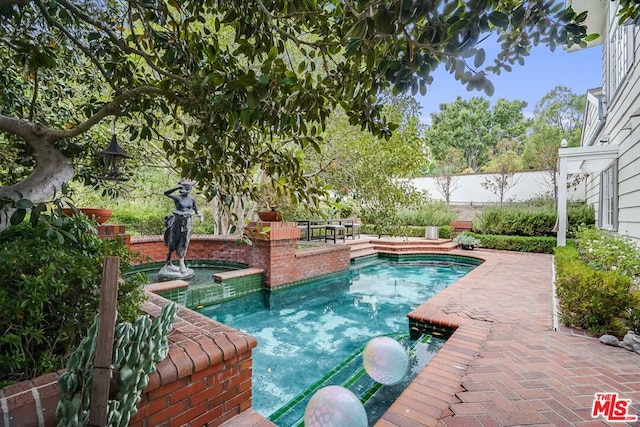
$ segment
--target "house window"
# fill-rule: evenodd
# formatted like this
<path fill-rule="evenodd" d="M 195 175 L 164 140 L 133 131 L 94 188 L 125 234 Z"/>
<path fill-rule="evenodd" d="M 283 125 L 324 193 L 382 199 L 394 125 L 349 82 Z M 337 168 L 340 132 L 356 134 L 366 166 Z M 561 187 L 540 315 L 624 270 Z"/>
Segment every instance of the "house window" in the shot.
<path fill-rule="evenodd" d="M 617 162 L 615 162 L 601 173 L 601 178 L 600 223 L 600 227 L 606 229 L 615 231 L 617 228 L 618 193 L 617 195 Z"/>
<path fill-rule="evenodd" d="M 610 17 L 609 39 L 608 48 L 608 86 L 609 100 L 611 101 L 624 80 L 633 62 L 633 47 L 634 41 L 633 34 L 635 30 L 635 25 L 618 25 L 618 18 L 615 14 L 616 9 L 610 7 L 610 13 L 614 13 Z"/>

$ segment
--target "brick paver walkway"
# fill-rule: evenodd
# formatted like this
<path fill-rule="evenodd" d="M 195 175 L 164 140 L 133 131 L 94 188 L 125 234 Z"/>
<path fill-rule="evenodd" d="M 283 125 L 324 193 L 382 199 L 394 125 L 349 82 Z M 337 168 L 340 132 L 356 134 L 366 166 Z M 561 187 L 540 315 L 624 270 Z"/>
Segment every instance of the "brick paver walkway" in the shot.
<path fill-rule="evenodd" d="M 630 414 L 640 416 L 640 356 L 629 351 L 600 344 L 598 340 L 565 328 L 554 331 L 552 295 L 552 257 L 548 255 L 479 250 L 453 252 L 483 258 L 486 262 L 412 312 L 410 317 L 432 323 L 456 327 L 456 331 L 422 372 L 376 425 L 380 427 L 393 426 L 576 426 L 631 425 L 640 426 L 640 422 L 608 424 L 601 419 L 593 419 L 590 415 L 595 392 L 618 392 L 621 398 L 632 399 Z"/>

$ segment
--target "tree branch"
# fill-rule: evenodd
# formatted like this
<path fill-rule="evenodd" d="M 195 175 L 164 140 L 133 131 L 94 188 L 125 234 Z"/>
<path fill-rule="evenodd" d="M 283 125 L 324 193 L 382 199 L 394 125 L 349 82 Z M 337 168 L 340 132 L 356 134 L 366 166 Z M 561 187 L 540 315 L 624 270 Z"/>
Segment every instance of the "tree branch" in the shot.
<path fill-rule="evenodd" d="M 268 25 L 285 38 L 291 40 L 297 45 L 306 45 L 312 47 L 321 49 L 331 45 L 328 43 L 317 43 L 303 40 L 289 33 L 278 26 L 271 23 L 278 21 L 265 6 L 262 0 L 256 0 L 256 2 L 263 13 L 267 16 L 268 20 Z"/>
<path fill-rule="evenodd" d="M 38 68 L 35 68 L 34 73 L 34 80 L 33 78 L 34 86 L 33 93 L 30 105 L 29 117 L 29 121 L 33 121 L 35 114 L 35 107 L 37 99 L 38 93 Z"/>
<path fill-rule="evenodd" d="M 103 31 L 115 45 L 125 53 L 133 54 L 139 56 L 145 60 L 145 63 L 155 71 L 161 75 L 180 82 L 186 85 L 189 85 L 189 80 L 180 76 L 171 73 L 157 66 L 149 54 L 143 51 L 128 46 L 125 41 L 120 38 L 117 34 L 112 31 L 110 27 L 101 21 L 93 18 L 77 7 L 73 4 L 66 0 L 59 0 L 59 3 L 71 13 L 89 24 Z"/>
<path fill-rule="evenodd" d="M 131 90 L 117 96 L 110 102 L 104 106 L 85 121 L 81 123 L 77 126 L 67 130 L 57 130 L 52 129 L 47 133 L 55 140 L 71 138 L 79 135 L 85 132 L 106 117 L 118 114 L 122 105 L 128 100 L 141 95 L 156 95 L 163 96 L 176 102 L 180 99 L 172 93 L 151 86 L 143 86 Z"/>
<path fill-rule="evenodd" d="M 40 0 L 36 0 L 35 2 L 47 22 L 51 27 L 55 27 L 60 31 L 74 44 L 85 54 L 98 70 L 105 80 L 112 88 L 116 93 L 119 89 L 115 87 L 107 76 L 106 72 L 101 64 L 90 49 L 85 46 L 63 26 L 58 21 L 54 20 L 43 5 Z"/>
<path fill-rule="evenodd" d="M 7 6 L 15 5 L 20 6 L 24 6 L 30 2 L 32 0 L 0 0 L 0 7 Z"/>

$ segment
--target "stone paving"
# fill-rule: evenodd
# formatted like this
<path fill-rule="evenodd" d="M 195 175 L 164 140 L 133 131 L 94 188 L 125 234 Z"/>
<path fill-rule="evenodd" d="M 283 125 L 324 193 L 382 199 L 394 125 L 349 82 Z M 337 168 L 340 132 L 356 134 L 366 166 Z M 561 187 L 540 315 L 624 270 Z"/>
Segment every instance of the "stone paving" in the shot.
<path fill-rule="evenodd" d="M 640 423 L 606 423 L 602 417 L 594 419 L 591 415 L 595 392 L 617 392 L 620 398 L 631 399 L 629 414 L 640 416 L 640 356 L 626 350 L 600 344 L 597 339 L 564 327 L 554 328 L 552 289 L 552 255 L 524 254 L 476 249 L 472 252 L 458 251 L 450 252 L 483 258 L 485 263 L 413 311 L 409 317 L 425 322 L 458 328 L 418 377 L 377 423 L 376 427 L 397 426 L 567 426 L 640 425 Z"/>

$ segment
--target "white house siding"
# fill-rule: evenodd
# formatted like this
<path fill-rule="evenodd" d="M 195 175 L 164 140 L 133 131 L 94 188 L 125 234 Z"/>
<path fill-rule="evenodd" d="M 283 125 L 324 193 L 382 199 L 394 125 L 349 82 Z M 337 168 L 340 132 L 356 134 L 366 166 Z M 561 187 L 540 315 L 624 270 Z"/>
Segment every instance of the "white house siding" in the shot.
<path fill-rule="evenodd" d="M 451 204 L 486 204 L 499 202 L 498 196 L 482 187 L 482 181 L 492 174 L 471 174 L 467 175 L 456 175 L 454 185 L 455 189 L 451 196 Z M 518 180 L 515 186 L 506 192 L 504 201 L 525 201 L 537 197 L 551 194 L 550 175 L 545 171 L 527 171 L 514 174 L 514 180 Z M 421 177 L 410 180 L 417 189 L 426 191 L 430 198 L 437 200 L 445 200 L 438 188 L 434 177 Z M 585 187 L 583 181 L 577 188 L 568 191 L 568 200 L 585 200 Z"/>
<path fill-rule="evenodd" d="M 627 51 L 633 62 L 618 87 L 612 90 L 610 84 L 613 78 L 610 72 L 609 62 L 614 58 L 609 57 L 612 51 L 610 25 L 616 25 L 617 19 L 610 10 L 605 16 L 609 17 L 606 27 L 606 39 L 603 46 L 602 74 L 603 78 L 602 88 L 606 95 L 606 122 L 599 134 L 593 139 L 588 135 L 583 135 L 583 146 L 594 140 L 594 145 L 607 144 L 619 145 L 619 153 L 617 175 L 618 192 L 617 231 L 621 234 L 628 235 L 640 243 L 640 77 L 640 28 L 634 25 L 625 28 L 632 30 L 632 50 Z M 595 174 L 586 181 L 586 201 L 596 209 L 597 218 L 600 218 L 600 174 Z M 606 7 L 617 6 L 618 2 L 606 2 Z"/>
<path fill-rule="evenodd" d="M 608 143 L 620 145 L 620 153 L 618 161 L 618 224 L 617 231 L 640 241 L 640 118 L 631 118 L 640 112 L 640 34 L 638 27 L 634 27 L 634 62 L 625 79 L 608 102 L 606 122 L 600 139 L 605 139 L 608 135 Z M 603 61 L 605 71 L 607 61 Z M 607 49 L 604 49 L 604 55 L 607 55 Z M 594 207 L 599 208 L 597 201 Z M 599 181 L 599 177 L 595 177 L 595 181 Z M 605 88 L 607 82 L 605 77 Z"/>
<path fill-rule="evenodd" d="M 618 162 L 618 201 L 619 205 L 618 218 L 618 232 L 640 240 L 640 118 L 631 118 L 626 126 L 631 128 L 627 136 L 620 145 L 620 154 Z M 634 111 L 640 107 L 640 94 L 636 98 L 636 105 Z M 640 73 L 635 73 L 636 80 Z"/>

